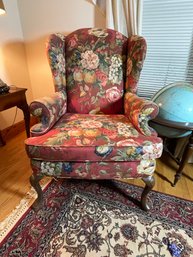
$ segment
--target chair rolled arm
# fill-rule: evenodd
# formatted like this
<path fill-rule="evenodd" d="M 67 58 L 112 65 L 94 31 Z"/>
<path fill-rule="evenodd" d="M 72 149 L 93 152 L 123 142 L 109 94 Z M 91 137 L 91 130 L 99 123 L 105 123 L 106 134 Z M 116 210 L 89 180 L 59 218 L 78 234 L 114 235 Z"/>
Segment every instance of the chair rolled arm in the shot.
<path fill-rule="evenodd" d="M 139 132 L 143 134 L 148 136 L 153 135 L 157 135 L 157 132 L 152 128 L 148 125 L 148 121 L 156 117 L 159 111 L 159 108 L 156 103 L 153 102 L 139 97 L 135 94 L 128 92 L 125 94 L 124 103 L 124 108 L 125 114 Z"/>
<path fill-rule="evenodd" d="M 34 101 L 30 104 L 30 111 L 32 115 L 38 117 L 40 121 L 41 122 L 35 125 L 31 128 L 31 136 L 38 136 L 43 134 L 47 132 L 59 119 L 66 111 L 67 104 L 66 101 L 67 100 L 66 93 L 62 91 L 58 92 L 57 92 L 52 95 L 48 97 L 43 97 Z"/>

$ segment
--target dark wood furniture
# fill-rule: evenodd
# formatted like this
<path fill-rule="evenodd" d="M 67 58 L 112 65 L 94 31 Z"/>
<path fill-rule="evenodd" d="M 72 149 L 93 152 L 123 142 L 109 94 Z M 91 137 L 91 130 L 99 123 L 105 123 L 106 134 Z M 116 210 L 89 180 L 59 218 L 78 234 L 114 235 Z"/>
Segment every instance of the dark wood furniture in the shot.
<path fill-rule="evenodd" d="M 30 135 L 30 114 L 28 105 L 26 99 L 25 91 L 26 93 L 27 89 L 25 88 L 16 88 L 14 89 L 10 89 L 10 91 L 9 92 L 4 94 L 0 94 L 0 111 L 2 111 L 10 108 L 16 106 L 23 111 L 25 123 L 26 133 L 28 138 Z M 0 132 L 0 146 L 1 146 L 5 145 L 5 141 L 4 141 L 2 136 Z"/>
<path fill-rule="evenodd" d="M 175 175 L 173 186 L 175 186 L 181 176 L 186 163 L 187 163 L 190 157 L 192 156 L 193 152 L 193 123 L 183 122 L 176 122 L 168 120 L 158 117 L 156 117 L 152 122 L 162 125 L 168 128 L 178 129 L 183 131 L 184 133 L 184 130 L 188 131 L 192 131 L 191 135 L 189 136 L 189 140 L 186 146 L 182 156 L 182 159 L 179 161 L 175 160 L 178 162 L 179 166 L 179 167 Z M 162 136 L 161 134 L 160 136 Z"/>

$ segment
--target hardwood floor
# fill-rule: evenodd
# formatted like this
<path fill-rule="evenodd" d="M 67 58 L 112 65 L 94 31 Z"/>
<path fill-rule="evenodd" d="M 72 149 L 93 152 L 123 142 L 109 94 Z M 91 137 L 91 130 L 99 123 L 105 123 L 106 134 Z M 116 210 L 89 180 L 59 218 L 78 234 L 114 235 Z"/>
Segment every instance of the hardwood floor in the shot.
<path fill-rule="evenodd" d="M 6 217 L 19 203 L 26 193 L 30 190 L 29 177 L 31 172 L 30 169 L 30 165 L 29 160 L 25 152 L 24 143 L 25 137 L 26 137 L 24 132 L 7 141 L 5 146 L 0 147 L 0 221 Z"/>
<path fill-rule="evenodd" d="M 28 158 L 25 152 L 24 144 L 25 136 L 25 131 L 13 138 L 8 140 L 5 146 L 0 147 L 0 222 L 18 205 L 20 201 L 30 189 L 29 178 L 31 174 L 30 163 Z M 154 190 L 176 196 L 191 200 L 193 201 L 193 164 L 187 164 L 184 171 L 183 175 L 175 188 L 171 186 L 176 170 L 178 166 L 170 157 L 165 154 L 163 154 L 162 158 L 157 161 L 157 166 L 155 175 L 156 183 Z M 141 186 L 145 186 L 141 180 L 127 180 L 129 183 Z"/>

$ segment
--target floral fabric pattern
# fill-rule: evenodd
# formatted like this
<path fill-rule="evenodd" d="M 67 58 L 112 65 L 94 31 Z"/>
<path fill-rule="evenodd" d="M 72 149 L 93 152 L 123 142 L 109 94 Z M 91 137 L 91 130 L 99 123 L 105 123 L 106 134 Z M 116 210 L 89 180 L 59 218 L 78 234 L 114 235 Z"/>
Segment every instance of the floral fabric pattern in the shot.
<path fill-rule="evenodd" d="M 124 106 L 125 114 L 129 119 L 131 122 L 139 132 L 145 135 L 152 135 L 156 136 L 157 134 L 155 130 L 148 125 L 148 121 L 156 117 L 158 113 L 159 110 L 157 105 L 151 101 L 145 100 L 132 93 L 128 92 L 125 95 L 125 99 Z"/>
<path fill-rule="evenodd" d="M 62 161 L 64 160 L 69 161 L 83 161 L 87 160 L 94 161 L 135 161 L 159 158 L 162 152 L 162 142 L 160 138 L 151 136 L 150 137 L 144 136 L 138 132 L 124 115 L 108 115 L 74 114 L 65 114 L 53 128 L 44 135 L 37 137 L 30 138 L 25 141 L 27 152 L 30 158 L 37 158 L 45 160 Z"/>
<path fill-rule="evenodd" d="M 68 112 L 85 113 L 97 113 L 101 112 L 109 114 L 116 113 L 123 113 L 123 94 L 124 90 L 136 93 L 137 89 L 137 85 L 145 57 L 146 53 L 146 43 L 144 38 L 136 36 L 132 36 L 128 39 L 120 33 L 109 29 L 100 29 L 94 28 L 92 29 L 81 29 L 74 32 L 66 37 L 61 34 L 52 34 L 49 39 L 47 45 L 47 52 L 52 72 L 56 91 L 66 91 L 68 98 Z M 66 78 L 68 83 L 66 84 Z"/>
<path fill-rule="evenodd" d="M 101 30 L 103 29 L 82 29 L 74 32 L 67 36 L 65 40 L 66 42 L 66 72 L 67 82 L 68 112 L 75 113 L 88 113 L 97 109 L 97 112 L 110 113 L 122 113 L 123 109 L 122 100 L 123 102 L 124 83 L 127 49 L 127 38 L 119 33 L 109 29 Z"/>
<path fill-rule="evenodd" d="M 51 69 L 54 82 L 55 90 L 57 92 L 61 91 L 66 92 L 66 70 L 65 51 L 65 36 L 59 33 L 55 34 L 50 35 L 50 36 L 47 43 L 47 54 L 50 66 Z"/>
<path fill-rule="evenodd" d="M 147 47 L 145 39 L 136 35 L 135 35 L 128 38 L 128 49 L 127 62 L 126 81 L 125 88 L 126 86 L 126 91 L 128 91 L 135 94 L 137 93 L 137 87 L 143 65 L 146 55 Z"/>
<path fill-rule="evenodd" d="M 140 178 L 146 176 L 151 176 L 155 169 L 155 160 L 145 160 L 129 162 L 115 162 L 117 161 L 111 162 L 89 162 L 91 161 L 83 162 L 59 162 L 39 161 L 34 159 L 31 163 L 34 173 L 38 175 L 50 176 L 63 177 L 73 178 L 92 179 L 109 179 L 110 176 L 112 180 L 113 179 L 119 179 Z"/>
<path fill-rule="evenodd" d="M 93 70 L 97 68 L 99 64 L 99 59 L 97 55 L 91 51 L 87 50 L 86 52 L 81 54 L 81 59 L 82 59 L 81 61 L 82 67 L 89 70 Z"/>
<path fill-rule="evenodd" d="M 40 123 L 35 125 L 31 128 L 31 134 L 32 136 L 41 135 L 45 133 L 51 129 L 52 127 L 58 120 L 66 111 L 66 96 L 64 91 L 64 94 L 61 90 L 61 92 L 57 92 L 51 96 L 49 97 L 44 97 L 40 99 L 38 99 L 32 102 L 30 106 L 30 110 L 32 114 L 40 119 Z"/>

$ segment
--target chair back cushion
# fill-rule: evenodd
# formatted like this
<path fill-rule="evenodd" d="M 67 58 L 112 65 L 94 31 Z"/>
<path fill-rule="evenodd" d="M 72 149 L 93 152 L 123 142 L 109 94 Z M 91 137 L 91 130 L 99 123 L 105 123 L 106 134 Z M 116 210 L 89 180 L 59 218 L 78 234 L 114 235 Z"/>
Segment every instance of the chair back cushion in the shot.
<path fill-rule="evenodd" d="M 107 29 L 85 28 L 87 29 L 80 29 L 68 35 L 65 39 L 65 51 L 66 73 L 67 109 L 71 113 L 101 113 L 110 114 L 123 113 L 123 99 L 125 79 L 126 67 L 127 45 L 128 39 L 120 33 L 113 30 Z"/>

